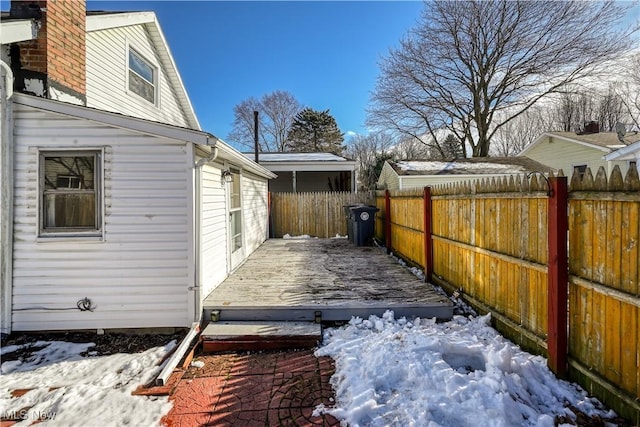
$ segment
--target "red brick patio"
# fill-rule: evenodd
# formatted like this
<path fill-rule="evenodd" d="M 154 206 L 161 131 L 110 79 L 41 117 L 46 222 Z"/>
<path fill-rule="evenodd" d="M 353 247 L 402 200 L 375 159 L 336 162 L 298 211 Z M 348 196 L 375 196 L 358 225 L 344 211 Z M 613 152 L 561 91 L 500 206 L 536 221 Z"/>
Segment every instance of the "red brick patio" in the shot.
<path fill-rule="evenodd" d="M 316 358 L 312 349 L 293 351 L 207 355 L 199 355 L 193 360 L 204 362 L 203 368 L 190 367 L 178 384 L 170 398 L 175 405 L 162 422 L 169 427 L 184 426 L 338 426 L 339 422 L 331 415 L 311 416 L 317 405 L 333 406 L 333 393 L 329 380 L 334 371 L 333 361 L 327 357 Z"/>

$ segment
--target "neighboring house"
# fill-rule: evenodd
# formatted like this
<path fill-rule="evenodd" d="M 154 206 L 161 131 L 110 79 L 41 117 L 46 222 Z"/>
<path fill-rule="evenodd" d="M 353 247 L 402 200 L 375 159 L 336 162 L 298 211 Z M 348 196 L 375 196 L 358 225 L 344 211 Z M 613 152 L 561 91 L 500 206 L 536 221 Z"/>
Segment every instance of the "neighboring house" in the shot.
<path fill-rule="evenodd" d="M 621 140 L 616 132 L 598 132 L 596 127 L 592 133 L 560 132 L 546 132 L 525 148 L 517 156 L 525 156 L 558 170 L 562 169 L 565 175 L 571 177 L 574 171 L 582 175 L 588 166 L 594 176 L 602 165 L 609 177 L 615 165 L 620 167 L 624 177 L 632 160 L 612 157 L 606 157 L 616 151 L 640 140 L 640 134 L 634 133 L 626 133 Z"/>
<path fill-rule="evenodd" d="M 60 46 L 74 45 L 85 17 L 84 2 L 48 2 L 43 18 L 3 20 L 0 24 L 2 47 L 2 128 L 2 219 L 0 226 L 2 249 L 2 333 L 17 331 L 86 329 L 187 327 L 200 319 L 203 299 L 268 237 L 268 180 L 276 176 L 209 133 L 201 131 L 154 16 L 147 13 L 114 14 L 118 27 L 88 24 L 96 15 L 102 23 L 110 14 L 87 15 L 87 76 L 76 72 L 83 64 L 72 62 L 73 72 L 65 71 L 67 54 L 80 55 L 83 49 L 60 50 Z M 128 69 L 124 60 L 107 68 L 108 56 L 89 54 L 100 51 L 91 39 L 112 39 L 111 51 L 130 57 L 134 38 L 137 52 L 156 67 L 150 76 L 143 68 Z M 46 66 L 40 66 L 30 54 L 38 49 Z M 132 26 L 121 25 L 124 18 L 132 19 Z M 111 30 L 123 33 L 121 38 L 112 36 Z M 14 75 L 16 92 L 11 90 Z"/>
<path fill-rule="evenodd" d="M 376 187 L 383 189 L 399 190 L 444 184 L 488 178 L 527 174 L 533 172 L 549 173 L 552 169 L 539 163 L 523 157 L 518 158 L 512 157 L 507 158 L 488 157 L 484 158 L 468 158 L 449 161 L 416 160 L 406 161 L 385 161 Z"/>
<path fill-rule="evenodd" d="M 277 174 L 277 178 L 269 182 L 269 192 L 315 192 L 338 191 L 356 191 L 356 162 L 331 153 L 303 153 L 283 152 L 281 153 L 259 153 L 258 162 L 267 169 Z M 255 153 L 244 153 L 248 158 L 255 159 Z"/>

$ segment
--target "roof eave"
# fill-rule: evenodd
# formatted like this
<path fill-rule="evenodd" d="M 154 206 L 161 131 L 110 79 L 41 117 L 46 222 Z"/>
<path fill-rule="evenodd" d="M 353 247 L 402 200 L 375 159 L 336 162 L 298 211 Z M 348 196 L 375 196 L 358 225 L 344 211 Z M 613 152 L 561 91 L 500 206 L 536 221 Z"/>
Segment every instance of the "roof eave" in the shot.
<path fill-rule="evenodd" d="M 200 145 L 219 148 L 221 157 L 241 166 L 245 169 L 266 178 L 273 178 L 277 176 L 260 165 L 248 159 L 239 152 L 228 145 L 214 135 L 200 130 L 190 129 L 111 112 L 62 102 L 19 93 L 14 93 L 11 100 L 18 104 L 46 111 L 101 123 L 107 125 L 158 137 L 177 140 Z"/>
<path fill-rule="evenodd" d="M 640 141 L 638 141 L 629 145 L 611 152 L 603 157 L 606 161 L 627 160 L 631 160 L 636 159 L 640 157 Z"/>
<path fill-rule="evenodd" d="M 21 19 L 17 20 L 3 21 L 0 25 L 1 30 L 0 33 L 0 44 L 8 44 L 37 39 L 37 36 L 39 27 L 38 22 L 34 19 Z"/>
<path fill-rule="evenodd" d="M 251 171 L 253 173 L 264 177 L 270 179 L 276 178 L 278 176 L 263 166 L 249 159 L 243 154 L 218 138 L 216 145 L 220 151 L 220 157 L 223 159 L 228 160 L 237 165 L 241 165 L 243 169 Z"/>
<path fill-rule="evenodd" d="M 98 122 L 113 126 L 140 132 L 141 133 L 205 145 L 212 145 L 214 141 L 219 141 L 217 137 L 209 133 L 194 129 L 184 128 L 172 125 L 120 114 L 103 110 L 96 109 L 44 98 L 18 93 L 14 93 L 12 98 L 15 103 L 43 110 Z"/>
<path fill-rule="evenodd" d="M 97 31 L 135 25 L 147 24 L 155 22 L 155 16 L 154 12 L 145 11 L 141 12 L 135 12 L 115 13 L 111 14 L 107 13 L 98 15 L 87 15 L 86 20 L 86 31 L 89 32 Z"/>

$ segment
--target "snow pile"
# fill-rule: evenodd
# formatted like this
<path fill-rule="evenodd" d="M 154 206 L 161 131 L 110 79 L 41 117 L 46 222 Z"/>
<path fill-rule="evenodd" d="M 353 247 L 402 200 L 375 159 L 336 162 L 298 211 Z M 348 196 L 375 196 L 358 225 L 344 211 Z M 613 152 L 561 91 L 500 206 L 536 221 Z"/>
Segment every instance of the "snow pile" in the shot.
<path fill-rule="evenodd" d="M 337 399 L 335 408 L 317 407 L 316 414 L 329 413 L 352 426 L 386 426 L 390 425 L 413 426 L 553 426 L 555 415 L 565 415 L 575 420 L 575 414 L 566 408 L 567 402 L 589 415 L 597 414 L 604 418 L 615 417 L 612 412 L 604 412 L 597 400 L 590 398 L 577 386 L 557 379 L 548 369 L 544 358 L 530 355 L 500 335 L 488 325 L 490 316 L 471 318 L 457 316 L 451 321 L 439 324 L 432 320 L 417 319 L 410 321 L 403 318 L 396 320 L 389 310 L 382 318 L 371 316 L 367 321 L 356 317 L 347 325 L 338 329 L 329 329 L 325 332 L 324 345 L 316 351 L 316 356 L 330 356 L 336 361 L 336 372 L 331 380 Z"/>
<path fill-rule="evenodd" d="M 139 354 L 117 354 L 100 357 L 83 357 L 79 355 L 95 344 L 82 344 L 38 341 L 35 345 L 45 347 L 33 354 L 32 358 L 23 362 L 11 361 L 1 364 L 2 380 L 0 388 L 0 405 L 3 417 L 22 419 L 17 425 L 28 425 L 43 420 L 43 425 L 84 426 L 89 424 L 106 425 L 159 425 L 162 417 L 168 413 L 172 406 L 167 397 L 147 397 L 130 395 L 137 387 L 151 381 L 161 368 L 158 364 L 165 354 L 175 346 L 175 341 L 163 347 L 156 347 Z M 16 350 L 26 346 L 3 347 L 3 355 Z M 13 397 L 12 391 L 32 389 L 21 396 Z"/>
<path fill-rule="evenodd" d="M 286 240 L 288 239 L 291 240 L 297 240 L 309 239 L 313 238 L 309 235 L 304 235 L 292 236 L 287 233 L 282 238 Z"/>

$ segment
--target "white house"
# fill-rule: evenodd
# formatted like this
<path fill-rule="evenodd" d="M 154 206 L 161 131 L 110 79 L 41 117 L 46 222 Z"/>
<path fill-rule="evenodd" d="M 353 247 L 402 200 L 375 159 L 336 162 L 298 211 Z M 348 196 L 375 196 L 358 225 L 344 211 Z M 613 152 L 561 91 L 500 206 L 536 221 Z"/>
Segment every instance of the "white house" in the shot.
<path fill-rule="evenodd" d="M 276 175 L 246 157 L 200 127 L 154 15 L 148 13 L 118 14 L 112 21 L 109 14 L 87 15 L 86 31 L 79 31 L 85 18 L 84 2 L 48 2 L 42 17 L 33 9 L 34 18 L 14 16 L 1 22 L 2 60 L 2 130 L 2 220 L 0 227 L 2 246 L 2 332 L 46 330 L 187 327 L 201 317 L 203 299 L 268 237 L 267 181 Z M 81 36 L 86 34 L 86 68 L 82 64 L 83 43 L 62 52 L 74 56 L 73 68 L 87 69 L 86 73 L 66 72 L 56 44 L 72 42 L 56 40 L 58 34 Z M 41 68 L 29 55 L 40 48 L 50 65 Z M 66 31 L 50 31 L 56 25 Z M 5 25 L 15 27 L 5 33 Z"/>
<path fill-rule="evenodd" d="M 549 166 L 557 170 L 562 169 L 565 174 L 570 177 L 575 172 L 582 174 L 589 167 L 594 176 L 599 167 L 603 166 L 609 177 L 615 165 L 620 167 L 623 177 L 626 173 L 632 160 L 609 155 L 614 152 L 640 140 L 640 134 L 633 132 L 628 132 L 621 139 L 616 132 L 599 132 L 595 128 L 593 132 L 586 133 L 564 132 L 548 132 L 544 133 L 520 152 L 517 156 L 524 156 Z"/>
<path fill-rule="evenodd" d="M 416 160 L 408 161 L 385 161 L 376 187 L 383 189 L 399 190 L 459 182 L 466 181 L 471 181 L 484 178 L 488 179 L 512 175 L 520 175 L 535 172 L 549 173 L 553 169 L 524 157 L 517 158 L 513 157 L 488 157 L 486 158 L 468 158 L 449 161 Z"/>
<path fill-rule="evenodd" d="M 338 191 L 356 191 L 356 161 L 331 153 L 302 153 L 294 152 L 276 153 L 259 153 L 258 162 L 267 169 L 277 174 L 277 178 L 269 182 L 269 188 L 271 192 L 315 192 Z M 245 153 L 248 158 L 255 159 L 255 153 Z"/>

